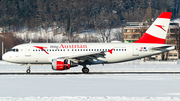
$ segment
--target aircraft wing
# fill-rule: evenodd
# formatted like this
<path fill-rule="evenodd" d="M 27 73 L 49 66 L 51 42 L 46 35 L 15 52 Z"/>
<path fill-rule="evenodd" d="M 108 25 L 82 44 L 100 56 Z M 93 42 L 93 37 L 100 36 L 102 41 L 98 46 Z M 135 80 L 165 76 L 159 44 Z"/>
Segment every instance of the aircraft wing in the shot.
<path fill-rule="evenodd" d="M 88 62 L 92 62 L 94 58 L 95 59 L 98 60 L 99 57 L 106 58 L 104 56 L 106 55 L 104 51 L 99 52 L 101 51 L 97 52 L 91 52 L 87 54 L 88 53 L 84 54 L 72 55 L 70 56 L 60 57 L 57 59 L 70 59 L 74 60 L 74 59 L 82 62 L 87 61 Z"/>

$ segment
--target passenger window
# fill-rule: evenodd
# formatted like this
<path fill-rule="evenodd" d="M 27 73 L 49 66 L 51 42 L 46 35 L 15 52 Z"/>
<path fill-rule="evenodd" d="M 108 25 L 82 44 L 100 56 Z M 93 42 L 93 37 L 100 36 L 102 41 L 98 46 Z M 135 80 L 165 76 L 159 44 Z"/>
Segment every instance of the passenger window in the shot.
<path fill-rule="evenodd" d="M 88 49 L 85 50 L 88 51 Z"/>
<path fill-rule="evenodd" d="M 123 49 L 122 50 L 123 52 Z"/>
<path fill-rule="evenodd" d="M 90 52 L 90 49 L 89 50 Z"/>
<path fill-rule="evenodd" d="M 99 51 L 99 49 L 96 50 Z"/>
<path fill-rule="evenodd" d="M 115 50 L 118 51 L 118 49 Z"/>
<path fill-rule="evenodd" d="M 121 51 L 121 49 L 118 50 Z"/>
<path fill-rule="evenodd" d="M 85 49 L 82 50 L 85 51 Z"/>
<path fill-rule="evenodd" d="M 126 49 L 125 50 L 126 52 Z"/>
<path fill-rule="evenodd" d="M 16 49 L 16 52 L 18 52 L 18 49 Z"/>
<path fill-rule="evenodd" d="M 73 48 L 72 51 L 74 51 Z"/>

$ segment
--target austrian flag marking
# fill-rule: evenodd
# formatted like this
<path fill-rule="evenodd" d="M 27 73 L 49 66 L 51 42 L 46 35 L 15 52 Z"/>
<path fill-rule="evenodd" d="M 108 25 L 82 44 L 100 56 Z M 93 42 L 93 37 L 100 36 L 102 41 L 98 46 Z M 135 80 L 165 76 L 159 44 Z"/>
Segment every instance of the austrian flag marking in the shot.
<path fill-rule="evenodd" d="M 140 47 L 140 49 L 146 49 L 146 47 Z"/>
<path fill-rule="evenodd" d="M 147 48 L 145 47 L 140 47 L 139 51 L 147 51 Z"/>

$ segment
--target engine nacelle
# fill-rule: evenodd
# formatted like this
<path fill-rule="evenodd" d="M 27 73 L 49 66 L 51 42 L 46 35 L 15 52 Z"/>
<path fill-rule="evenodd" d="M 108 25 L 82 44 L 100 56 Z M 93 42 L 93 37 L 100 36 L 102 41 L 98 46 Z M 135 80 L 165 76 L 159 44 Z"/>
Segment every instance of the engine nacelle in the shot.
<path fill-rule="evenodd" d="M 78 63 L 76 63 L 70 60 L 66 59 L 65 60 L 61 59 L 53 59 L 52 62 L 52 69 L 55 70 L 66 70 L 71 68 L 69 67 L 73 67 L 78 66 Z"/>

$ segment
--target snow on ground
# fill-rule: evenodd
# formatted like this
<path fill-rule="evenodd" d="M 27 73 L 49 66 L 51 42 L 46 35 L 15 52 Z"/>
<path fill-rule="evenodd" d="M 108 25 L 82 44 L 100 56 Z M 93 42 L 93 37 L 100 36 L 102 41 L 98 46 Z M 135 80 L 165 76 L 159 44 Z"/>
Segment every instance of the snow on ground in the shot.
<path fill-rule="evenodd" d="M 180 75 L 176 74 L 177 75 L 163 74 L 165 75 L 151 74 L 144 74 L 142 75 L 136 74 L 130 75 L 132 74 L 125 75 L 121 74 L 111 75 L 106 75 L 0 75 L 0 100 L 6 101 L 7 100 L 18 100 L 22 101 L 35 100 L 47 101 L 49 100 L 53 101 L 62 100 L 67 101 L 72 100 L 81 101 L 85 100 L 94 101 L 98 101 L 100 100 L 107 101 L 111 100 L 112 101 L 122 100 L 127 101 L 150 101 L 154 100 L 167 101 L 171 100 L 172 101 L 180 101 Z"/>
<path fill-rule="evenodd" d="M 0 97 L 1 100 L 0 101 L 2 100 L 3 101 L 179 101 L 179 99 L 178 98 L 168 97 L 130 97 L 132 98 L 126 97 L 112 97 L 108 96 L 104 97 L 87 97 L 83 96 L 73 97 L 64 96 L 62 97 L 30 97 L 20 98 L 4 97 Z"/>
<path fill-rule="evenodd" d="M 81 75 L 0 75 L 0 101 L 33 101 L 55 101 L 59 100 L 64 101 L 85 101 L 83 100 L 90 101 L 120 101 L 118 100 L 125 101 L 180 101 L 180 74 L 108 74 L 104 75 L 98 74 L 90 75 L 79 74 Z M 131 62 L 128 62 L 116 64 L 109 64 L 104 66 L 100 65 L 88 66 L 91 71 L 100 71 L 98 72 L 111 71 L 180 71 L 180 65 L 176 61 L 168 62 L 148 62 L 135 61 Z M 0 65 L 0 73 L 7 72 L 25 72 L 27 66 L 20 66 L 20 65 L 3 62 L 1 60 Z M 51 65 L 41 65 L 39 66 L 32 66 L 32 72 L 81 72 L 82 67 L 78 66 L 67 71 L 55 71 L 51 70 Z"/>

